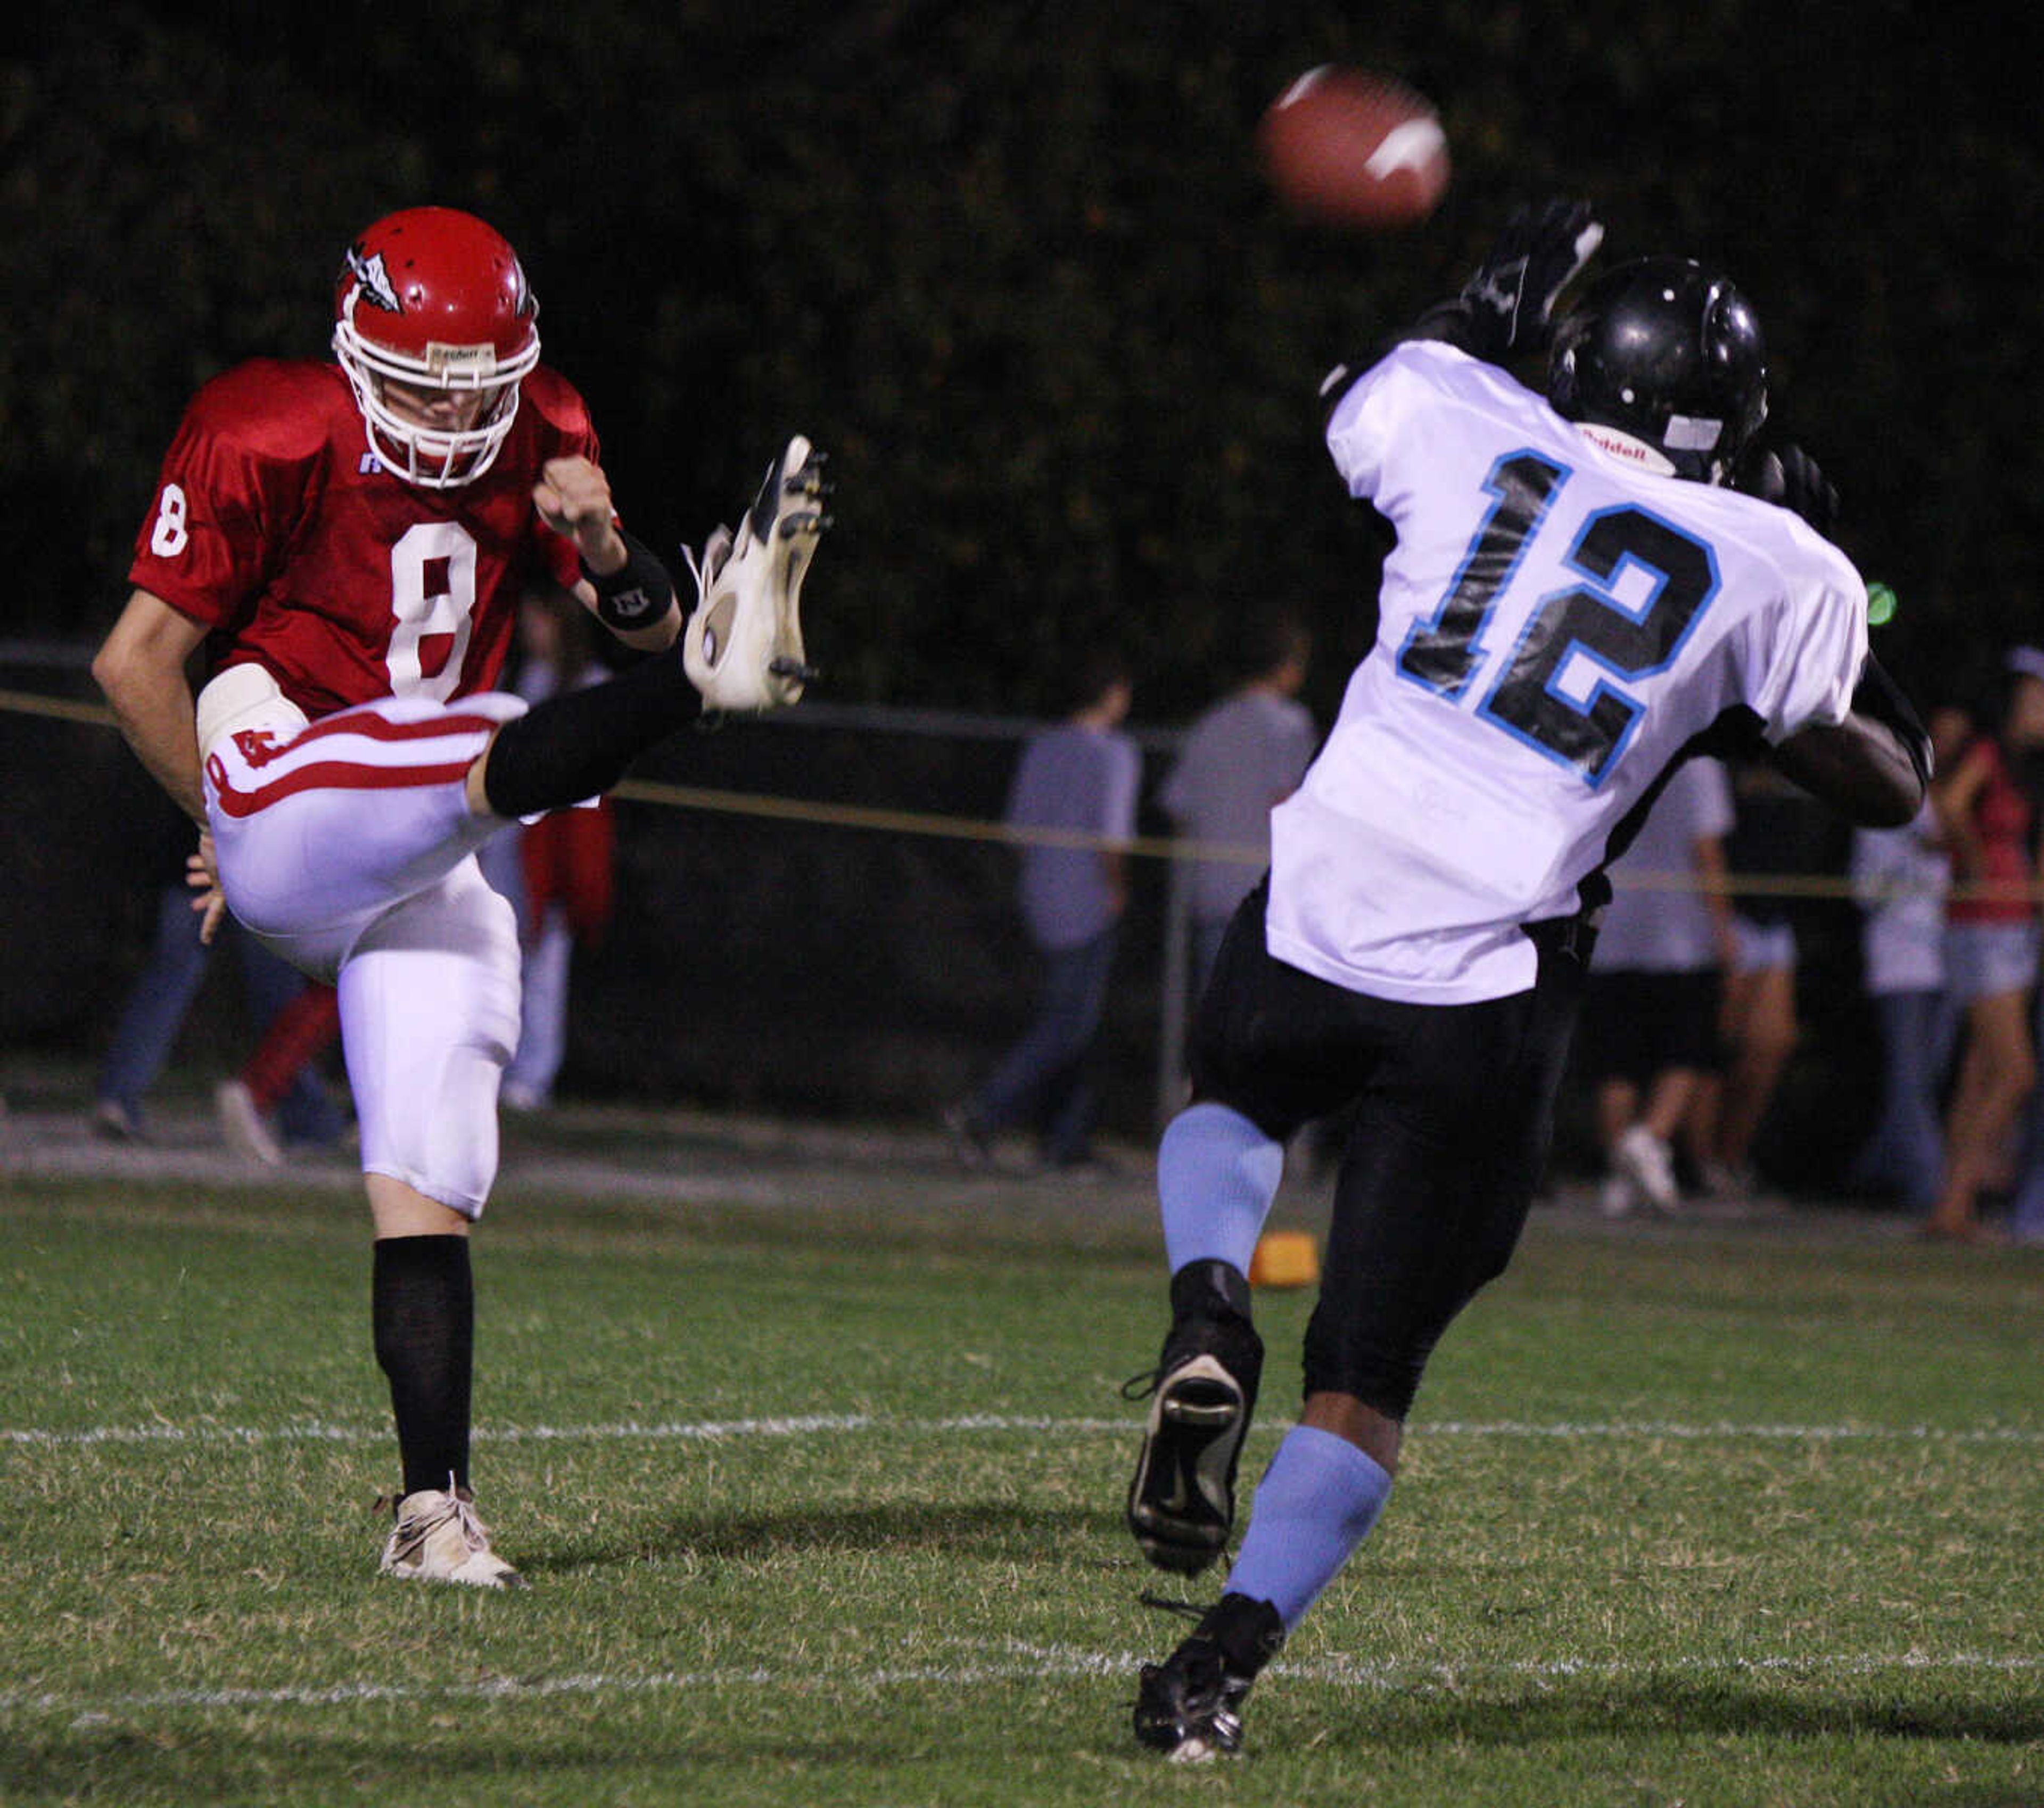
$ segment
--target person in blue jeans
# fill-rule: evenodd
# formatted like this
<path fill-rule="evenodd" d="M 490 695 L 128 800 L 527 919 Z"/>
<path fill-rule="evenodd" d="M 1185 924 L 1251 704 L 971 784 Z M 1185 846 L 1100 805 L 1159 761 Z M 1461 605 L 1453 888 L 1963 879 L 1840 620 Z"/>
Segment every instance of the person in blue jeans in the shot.
<path fill-rule="evenodd" d="M 1896 829 L 1856 829 L 1853 835 L 1849 870 L 1861 910 L 1863 986 L 1875 1009 L 1882 1042 L 1882 1097 L 1875 1127 L 1853 1167 L 1854 1183 L 1892 1195 L 1917 1215 L 1927 1214 L 1937 1199 L 1945 1159 L 1939 1102 L 1958 1026 L 1958 1010 L 1946 987 L 1943 948 L 1945 896 L 1950 883 L 1950 861 L 1941 841 L 1934 811 L 1927 804 L 1914 824 Z M 1940 729 L 1938 714 L 1930 722 L 1934 744 Z"/>
<path fill-rule="evenodd" d="M 1117 848 L 1098 844 L 1133 837 L 1141 760 L 1134 741 L 1119 729 L 1132 703 L 1132 679 L 1124 660 L 1104 649 L 1086 658 L 1076 671 L 1071 713 L 1027 743 L 1010 787 L 1005 821 L 1025 837 L 1022 848 L 1019 896 L 1027 929 L 1040 956 L 1041 981 L 1036 1015 L 978 1090 L 943 1114 L 962 1161 L 975 1169 L 989 1164 L 997 1135 L 1024 1121 L 1035 1125 L 1047 1168 L 1070 1171 L 1089 1166 L 1095 1100 L 1085 1067 L 1102 1021 L 1127 891 L 1124 856 Z"/>
<path fill-rule="evenodd" d="M 149 959 L 131 987 L 97 1075 L 93 1122 L 99 1134 L 118 1141 L 146 1139 L 144 1101 L 162 1071 L 205 979 L 213 950 L 201 940 L 201 922 L 185 879 L 184 859 L 192 843 L 190 825 L 180 816 L 165 817 L 154 937 Z M 239 945 L 249 1017 L 258 1026 L 266 1026 L 307 984 L 302 975 L 245 933 L 234 929 L 229 935 Z M 325 1146 L 338 1140 L 345 1126 L 342 1114 L 309 1068 L 301 1071 L 278 1106 L 278 1125 L 286 1142 Z"/>

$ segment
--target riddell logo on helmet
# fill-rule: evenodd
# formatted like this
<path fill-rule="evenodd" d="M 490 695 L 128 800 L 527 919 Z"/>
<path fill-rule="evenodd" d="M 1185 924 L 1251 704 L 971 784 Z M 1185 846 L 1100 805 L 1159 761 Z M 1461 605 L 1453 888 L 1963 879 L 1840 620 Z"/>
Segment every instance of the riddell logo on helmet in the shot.
<path fill-rule="evenodd" d="M 380 252 L 364 256 L 358 247 L 351 247 L 347 254 L 347 264 L 357 286 L 359 297 L 388 312 L 397 313 L 402 310 Z"/>
<path fill-rule="evenodd" d="M 429 341 L 425 348 L 425 361 L 429 371 L 437 377 L 471 378 L 494 374 L 498 363 L 496 348 L 492 344 L 457 344 Z"/>

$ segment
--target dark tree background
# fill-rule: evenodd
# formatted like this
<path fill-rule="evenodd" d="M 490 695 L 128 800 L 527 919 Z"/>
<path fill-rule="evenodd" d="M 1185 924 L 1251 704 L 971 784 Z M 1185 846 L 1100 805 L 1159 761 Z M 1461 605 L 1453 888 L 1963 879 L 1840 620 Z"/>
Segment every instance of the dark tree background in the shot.
<path fill-rule="evenodd" d="M 1241 602 L 1274 592 L 1308 600 L 1338 633 L 1367 577 L 1320 464 L 1311 397 L 1320 371 L 1459 283 L 1512 200 L 1558 190 L 1593 196 L 1610 219 L 1609 255 L 1677 248 L 1723 260 L 1753 295 L 1771 336 L 1779 414 L 1813 446 L 1846 494 L 1852 550 L 1901 592 L 1900 664 L 2030 633 L 2040 463 L 2034 365 L 2044 316 L 2044 166 L 2034 113 L 1992 34 L 1937 30 L 1916 6 L 1439 1 L 1425 8 L 928 0 L 828 8 L 582 0 L 571 9 L 457 0 L 402 12 L 336 0 L 314 16 L 252 0 L 190 7 L 37 3 L 5 65 L 0 437 L 19 625 L 88 635 L 110 619 L 160 449 L 186 393 L 211 371 L 255 352 L 321 352 L 339 247 L 375 214 L 428 198 L 480 211 L 519 245 L 541 298 L 548 354 L 590 394 L 630 515 L 664 540 L 701 537 L 791 425 L 832 448 L 846 499 L 828 609 L 816 617 L 840 698 L 1032 708 L 1077 633 L 1105 625 L 1132 637 L 1147 661 L 1147 711 L 1168 717 L 1200 702 Z M 1395 67 L 1438 100 L 1457 160 L 1450 197 L 1432 222 L 1401 237 L 1344 239 L 1286 220 L 1258 184 L 1249 141 L 1261 106 L 1302 67 L 1325 60 Z"/>
<path fill-rule="evenodd" d="M 669 546 L 731 515 L 786 433 L 805 430 L 834 456 L 840 520 L 807 613 L 830 700 L 1036 714 L 1075 644 L 1112 633 L 1141 661 L 1140 718 L 1181 721 L 1218 688 L 1244 606 L 1281 596 L 1311 611 L 1323 650 L 1311 699 L 1324 720 L 1369 633 L 1374 543 L 1339 497 L 1316 437 L 1318 377 L 1462 282 L 1512 203 L 1558 190 L 1593 197 L 1608 221 L 1608 257 L 1675 249 L 1722 261 L 1752 296 L 1771 340 L 1777 418 L 1814 451 L 1846 494 L 1847 548 L 1903 598 L 1882 653 L 1919 693 L 1976 679 L 2010 640 L 2040 635 L 2032 577 L 2044 480 L 2034 365 L 2044 330 L 2044 158 L 2027 77 L 1996 34 L 1936 25 L 1914 5 L 1449 0 L 1404 8 L 1204 0 L 1108 7 L 1088 0 L 904 0 L 843 6 L 453 0 L 407 10 L 333 0 L 314 15 L 257 0 L 83 7 L 35 0 L 6 32 L 0 83 L 0 448 L 15 635 L 94 640 L 120 606 L 127 552 L 178 410 L 206 376 L 257 352 L 323 355 L 339 251 L 355 229 L 394 207 L 434 200 L 482 213 L 519 247 L 540 297 L 547 356 L 590 397 L 622 508 L 646 537 Z M 1456 160 L 1449 197 L 1431 221 L 1403 235 L 1347 237 L 1287 219 L 1260 185 L 1250 144 L 1259 110 L 1301 68 L 1326 60 L 1394 68 L 1438 102 Z M 955 972 L 927 1003 L 937 1018 L 984 1001 Z M 928 856 L 902 855 L 891 883 L 930 884 Z M 964 781 L 962 803 L 986 805 L 997 770 Z M 875 782 L 927 798 L 927 773 Z"/>

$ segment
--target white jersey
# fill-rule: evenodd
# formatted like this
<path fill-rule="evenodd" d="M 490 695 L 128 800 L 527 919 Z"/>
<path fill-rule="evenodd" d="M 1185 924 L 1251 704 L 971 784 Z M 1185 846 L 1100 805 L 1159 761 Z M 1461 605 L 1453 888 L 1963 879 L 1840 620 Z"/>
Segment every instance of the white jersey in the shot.
<path fill-rule="evenodd" d="M 1402 343 L 1346 392 L 1330 417 L 1327 444 L 1352 494 L 1371 501 L 1398 534 L 1384 568 L 1377 642 L 1350 679 L 1336 724 L 1298 792 L 1275 812 L 1267 945 L 1278 959 L 1345 988 L 1394 999 L 1454 1004 L 1503 997 L 1532 986 L 1536 953 L 1520 925 L 1575 912 L 1581 882 L 1604 861 L 1612 833 L 1683 746 L 1730 707 L 1750 708 L 1769 742 L 1844 718 L 1867 652 L 1865 588 L 1845 556 L 1789 512 L 1741 494 L 1647 471 L 1592 441 L 1508 374 L 1438 341 Z"/>

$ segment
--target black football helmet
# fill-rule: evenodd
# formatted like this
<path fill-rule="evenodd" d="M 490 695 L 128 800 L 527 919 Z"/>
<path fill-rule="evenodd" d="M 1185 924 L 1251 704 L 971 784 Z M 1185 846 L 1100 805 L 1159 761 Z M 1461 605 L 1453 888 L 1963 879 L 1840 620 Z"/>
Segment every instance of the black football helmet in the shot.
<path fill-rule="evenodd" d="M 1762 333 L 1749 303 L 1726 277 L 1688 259 L 1657 257 L 1635 260 L 1610 269 L 1586 287 L 1554 328 L 1547 367 L 1548 400 L 1567 419 L 1608 425 L 1649 444 L 1669 460 L 1680 476 L 1704 483 L 1723 483 L 1766 416 L 1766 369 Z"/>

